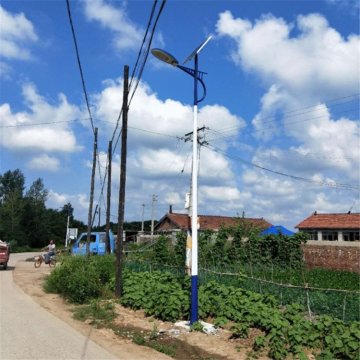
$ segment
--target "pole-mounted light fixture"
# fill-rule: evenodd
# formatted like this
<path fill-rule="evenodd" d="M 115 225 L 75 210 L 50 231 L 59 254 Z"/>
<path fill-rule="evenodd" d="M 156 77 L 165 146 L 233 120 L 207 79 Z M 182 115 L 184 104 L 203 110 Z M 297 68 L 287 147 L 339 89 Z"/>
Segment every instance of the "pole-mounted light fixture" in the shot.
<path fill-rule="evenodd" d="M 194 117 L 193 126 L 193 139 L 192 184 L 192 215 L 191 222 L 192 240 L 191 263 L 191 300 L 190 323 L 191 324 L 198 321 L 198 224 L 197 220 L 198 216 L 197 209 L 197 179 L 198 175 L 197 152 L 198 139 L 197 134 L 197 120 L 198 110 L 197 105 L 206 97 L 206 88 L 202 78 L 205 73 L 198 70 L 198 56 L 200 52 L 210 40 L 213 36 L 210 36 L 203 42 L 185 59 L 184 64 L 194 59 L 194 69 L 180 65 L 177 59 L 171 54 L 161 49 L 156 48 L 151 50 L 152 53 L 155 57 L 164 62 L 180 69 L 194 78 L 194 109 L 193 113 Z M 202 85 L 203 91 L 203 96 L 198 100 L 198 81 Z"/>

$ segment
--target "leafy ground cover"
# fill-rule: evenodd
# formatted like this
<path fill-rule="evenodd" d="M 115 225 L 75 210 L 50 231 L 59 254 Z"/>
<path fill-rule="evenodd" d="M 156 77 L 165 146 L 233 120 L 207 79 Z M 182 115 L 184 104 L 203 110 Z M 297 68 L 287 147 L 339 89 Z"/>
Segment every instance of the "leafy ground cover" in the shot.
<path fill-rule="evenodd" d="M 359 345 L 360 341 L 360 322 L 344 322 L 338 319 L 325 315 L 316 316 L 312 321 L 305 316 L 304 307 L 298 304 L 283 306 L 275 296 L 256 293 L 237 286 L 223 284 L 216 281 L 208 281 L 199 285 L 199 314 L 202 319 L 211 320 L 217 325 L 231 330 L 233 337 L 247 338 L 250 329 L 258 329 L 261 333 L 253 342 L 254 354 L 268 353 L 272 359 L 283 359 L 290 355 L 305 358 L 305 349 L 311 349 L 319 359 L 358 359 L 360 355 Z M 162 320 L 171 321 L 189 318 L 189 295 L 190 287 L 189 278 L 167 272 L 136 272 L 129 269 L 123 269 L 123 295 L 121 299 L 122 304 L 133 309 L 143 309 L 147 315 L 152 315 Z M 55 269 L 48 278 L 45 287 L 47 291 L 60 293 L 72 302 L 79 303 L 88 302 L 92 299 L 111 294 L 114 288 L 114 258 L 110 256 L 89 258 L 73 257 L 65 260 L 63 264 Z"/>
<path fill-rule="evenodd" d="M 359 358 L 360 325 L 357 321 L 347 325 L 340 320 L 325 315 L 317 317 L 316 321 L 311 321 L 304 316 L 304 308 L 297 304 L 281 307 L 275 297 L 270 295 L 263 295 L 239 288 L 223 285 L 216 282 L 210 282 L 199 287 L 199 316 L 204 319 L 212 319 L 216 325 L 229 327 L 235 337 L 247 337 L 250 329 L 255 328 L 263 331 L 263 335 L 256 338 L 253 347 L 258 352 L 268 348 L 268 355 L 274 359 L 285 359 L 289 354 L 306 358 L 304 350 L 308 348 L 312 348 L 319 359 L 355 359 Z M 147 314 L 155 316 L 163 320 L 170 320 L 189 317 L 188 305 L 184 305 L 183 300 L 188 303 L 189 295 L 189 281 L 177 278 L 170 273 L 166 274 L 160 272 L 146 273 L 136 273 L 125 271 L 124 294 L 121 300 L 121 304 L 134 308 L 143 308 Z"/>
<path fill-rule="evenodd" d="M 347 322 L 360 320 L 360 298 L 359 294 L 360 282 L 360 276 L 356 273 L 323 269 L 314 269 L 310 270 L 305 268 L 301 246 L 306 242 L 306 235 L 301 233 L 291 237 L 280 235 L 259 236 L 259 232 L 253 228 L 247 228 L 240 220 L 236 228 L 222 228 L 218 233 L 208 232 L 201 233 L 199 237 L 199 280 L 202 285 L 214 280 L 227 285 L 242 288 L 262 294 L 273 294 L 282 306 L 296 302 L 305 306 L 310 314 L 321 314 L 333 316 Z M 161 236 L 152 246 L 132 245 L 127 257 L 127 266 L 139 271 L 144 270 L 151 271 L 156 270 L 167 271 L 177 274 L 184 274 L 186 236 L 180 232 L 174 245 L 166 236 Z M 243 242 L 244 237 L 249 240 Z"/>

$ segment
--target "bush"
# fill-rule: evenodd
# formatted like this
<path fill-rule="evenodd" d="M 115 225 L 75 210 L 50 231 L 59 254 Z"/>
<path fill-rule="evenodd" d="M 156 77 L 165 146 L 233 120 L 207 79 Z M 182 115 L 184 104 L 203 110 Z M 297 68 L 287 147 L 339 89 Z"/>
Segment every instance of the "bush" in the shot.
<path fill-rule="evenodd" d="M 63 263 L 58 267 L 56 267 L 46 280 L 44 287 L 45 291 L 49 292 L 58 293 L 62 295 L 71 302 L 81 304 L 88 302 L 92 299 L 99 297 L 107 283 L 113 275 L 115 269 L 113 256 L 109 255 L 107 256 L 96 256 L 86 257 L 78 256 L 65 258 Z"/>

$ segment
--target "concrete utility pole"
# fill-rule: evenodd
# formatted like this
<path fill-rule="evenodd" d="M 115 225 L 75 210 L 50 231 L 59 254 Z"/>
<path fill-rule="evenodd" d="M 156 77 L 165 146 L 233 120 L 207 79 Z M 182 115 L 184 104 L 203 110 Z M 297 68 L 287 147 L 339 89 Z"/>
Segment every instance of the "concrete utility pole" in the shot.
<path fill-rule="evenodd" d="M 154 224 L 155 208 L 155 204 L 157 201 L 157 195 L 153 194 L 152 199 L 152 214 L 151 218 L 152 216 L 151 225 L 151 236 L 153 239 L 154 231 Z"/>
<path fill-rule="evenodd" d="M 144 214 L 145 204 L 142 204 L 142 222 L 141 231 L 143 234 L 144 230 Z"/>
<path fill-rule="evenodd" d="M 69 241 L 69 224 L 70 216 L 68 211 L 67 222 L 66 232 L 65 247 L 67 248 Z"/>
<path fill-rule="evenodd" d="M 121 154 L 120 181 L 119 195 L 118 218 L 117 243 L 116 244 L 116 257 L 115 290 L 115 297 L 121 297 L 122 293 L 122 262 L 124 222 L 125 200 L 126 171 L 127 149 L 127 135 L 128 113 L 128 101 L 129 87 L 128 82 L 129 70 L 129 66 L 125 64 L 124 69 L 123 101 L 122 110 L 122 131 Z"/>
<path fill-rule="evenodd" d="M 92 212 L 93 208 L 94 188 L 95 176 L 96 164 L 97 146 L 97 142 L 98 128 L 94 128 L 94 137 L 93 156 L 92 173 L 91 180 L 90 199 L 89 203 L 88 220 L 87 234 L 86 249 L 86 254 L 89 255 L 90 253 L 90 239 L 92 224 Z"/>
<path fill-rule="evenodd" d="M 193 181 L 193 167 L 192 165 L 189 199 L 187 197 L 185 203 L 185 208 L 188 209 L 189 218 L 188 219 L 188 226 L 186 244 L 185 270 L 187 275 L 191 276 L 192 254 L 192 231 L 191 227 L 192 207 L 193 191 L 192 187 Z M 204 126 L 197 129 L 197 141 L 199 145 L 204 145 L 208 143 L 204 140 L 204 136 L 199 136 L 199 131 L 203 132 L 208 129 Z M 190 132 L 184 135 L 184 142 L 192 141 L 193 136 L 193 132 Z M 200 147 L 199 150 L 200 152 Z"/>
<path fill-rule="evenodd" d="M 111 198 L 111 183 L 112 163 L 112 142 L 110 139 L 108 147 L 108 172 L 107 193 L 107 197 L 106 218 L 106 236 L 105 240 L 106 248 L 106 253 L 110 253 L 111 252 L 110 245 L 110 239 L 109 235 L 110 231 L 110 218 Z"/>

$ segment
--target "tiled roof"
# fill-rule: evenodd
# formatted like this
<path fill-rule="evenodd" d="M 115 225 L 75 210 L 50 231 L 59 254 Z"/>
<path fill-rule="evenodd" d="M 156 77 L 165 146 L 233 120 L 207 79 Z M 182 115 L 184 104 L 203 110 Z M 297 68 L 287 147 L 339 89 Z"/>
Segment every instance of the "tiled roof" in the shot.
<path fill-rule="evenodd" d="M 349 213 L 319 214 L 315 212 L 310 216 L 301 222 L 295 227 L 300 229 L 298 230 L 305 229 L 360 229 L 360 213 Z"/>
<path fill-rule="evenodd" d="M 221 226 L 228 227 L 233 227 L 239 224 L 240 221 L 244 221 L 249 224 L 262 230 L 272 226 L 272 224 L 262 218 L 247 218 L 231 217 L 219 216 L 199 215 L 200 230 L 218 230 Z M 160 231 L 164 229 L 164 224 L 167 223 L 166 230 L 174 229 L 178 229 L 185 230 L 189 229 L 190 223 L 188 214 L 172 213 L 167 213 L 159 222 L 154 229 Z"/>

